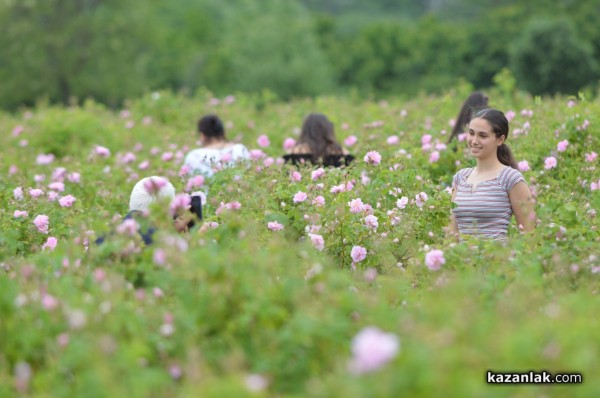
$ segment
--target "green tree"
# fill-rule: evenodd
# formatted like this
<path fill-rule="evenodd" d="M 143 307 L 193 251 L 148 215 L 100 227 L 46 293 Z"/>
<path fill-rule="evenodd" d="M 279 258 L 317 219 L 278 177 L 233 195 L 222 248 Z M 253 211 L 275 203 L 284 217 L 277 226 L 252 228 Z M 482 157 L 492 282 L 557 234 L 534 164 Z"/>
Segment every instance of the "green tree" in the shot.
<path fill-rule="evenodd" d="M 524 88 L 534 94 L 575 93 L 584 86 L 593 82 L 597 75 L 597 64 L 594 59 L 591 45 L 586 41 L 578 37 L 570 21 L 562 20 L 533 20 L 522 33 L 511 49 L 511 65 L 518 80 Z"/>
<path fill-rule="evenodd" d="M 114 105 L 127 96 L 138 95 L 145 89 L 153 85 L 148 72 L 150 65 L 160 65 L 157 48 L 158 38 L 167 31 L 156 17 L 155 9 L 160 0 L 133 0 L 124 2 L 116 0 L 30 0 L 21 2 L 4 1 L 0 3 L 0 24 L 5 28 L 0 40 L 2 55 L 0 62 L 0 105 L 12 107 L 24 104 L 28 105 L 43 95 L 52 101 L 70 102 L 73 97 L 81 98 L 90 97 Z"/>
<path fill-rule="evenodd" d="M 224 5 L 224 18 L 219 37 L 215 40 L 211 53 L 207 54 L 205 66 L 201 73 L 202 81 L 210 87 L 217 87 L 219 92 L 271 90 L 284 98 L 296 96 L 311 95 L 326 92 L 333 87 L 333 80 L 327 60 L 319 45 L 313 30 L 313 24 L 309 14 L 299 3 L 274 0 L 265 0 L 259 4 L 248 0 L 237 0 Z"/>

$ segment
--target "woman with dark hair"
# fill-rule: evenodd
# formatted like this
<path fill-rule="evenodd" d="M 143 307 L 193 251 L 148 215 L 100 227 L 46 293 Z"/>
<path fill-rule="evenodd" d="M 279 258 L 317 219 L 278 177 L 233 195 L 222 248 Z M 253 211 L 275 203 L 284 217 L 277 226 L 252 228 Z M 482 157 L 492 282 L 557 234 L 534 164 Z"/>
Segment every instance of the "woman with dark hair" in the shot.
<path fill-rule="evenodd" d="M 531 232 L 535 227 L 534 201 L 530 190 L 522 175 L 518 170 L 511 151 L 505 143 L 509 132 L 509 124 L 503 112 L 493 109 L 483 109 L 473 115 L 468 128 L 467 143 L 470 152 L 477 162 L 476 167 L 463 169 L 457 172 L 453 180 L 452 200 L 456 205 L 452 210 L 451 230 L 456 236 L 473 235 L 496 239 L 506 239 L 508 226 L 513 213 L 520 229 Z"/>
<path fill-rule="evenodd" d="M 451 134 L 449 138 L 448 143 L 449 143 L 460 134 L 464 133 L 465 128 L 471 119 L 473 113 L 480 109 L 488 107 L 488 97 L 482 93 L 477 91 L 472 93 L 463 104 L 457 118 Z"/>
<path fill-rule="evenodd" d="M 223 124 L 219 117 L 215 115 L 207 115 L 200 119 L 198 123 L 198 129 L 202 146 L 189 152 L 185 158 L 184 165 L 188 167 L 193 174 L 202 174 L 208 177 L 212 176 L 216 170 L 233 165 L 235 162 L 249 158 L 249 152 L 245 146 L 227 141 Z"/>
<path fill-rule="evenodd" d="M 302 128 L 300 137 L 296 145 L 291 149 L 289 154 L 284 156 L 285 161 L 291 161 L 295 164 L 299 163 L 303 160 L 307 160 L 313 163 L 322 163 L 326 165 L 339 166 L 343 164 L 348 164 L 353 160 L 353 156 L 348 153 L 338 142 L 335 136 L 333 123 L 323 114 L 313 113 L 305 118 Z"/>

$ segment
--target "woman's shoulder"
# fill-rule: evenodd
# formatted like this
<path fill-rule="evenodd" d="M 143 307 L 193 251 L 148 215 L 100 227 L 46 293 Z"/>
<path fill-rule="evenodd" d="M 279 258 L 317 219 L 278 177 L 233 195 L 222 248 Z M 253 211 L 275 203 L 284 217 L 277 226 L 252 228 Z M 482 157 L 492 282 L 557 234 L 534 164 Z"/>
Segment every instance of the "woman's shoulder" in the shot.
<path fill-rule="evenodd" d="M 472 167 L 467 167 L 469 168 L 464 168 L 459 170 L 455 173 L 455 177 L 461 177 L 466 178 L 470 173 L 473 169 Z"/>
<path fill-rule="evenodd" d="M 507 166 L 503 171 L 503 175 L 500 179 L 501 184 L 509 191 L 520 181 L 526 182 L 526 181 L 523 175 L 520 171 L 509 166 Z"/>

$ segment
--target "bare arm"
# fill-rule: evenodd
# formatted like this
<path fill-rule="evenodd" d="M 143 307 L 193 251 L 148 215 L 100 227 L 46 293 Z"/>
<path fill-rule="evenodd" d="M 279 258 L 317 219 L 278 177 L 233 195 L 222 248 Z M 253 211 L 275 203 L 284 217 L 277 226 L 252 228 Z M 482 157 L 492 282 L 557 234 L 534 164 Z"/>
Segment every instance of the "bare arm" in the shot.
<path fill-rule="evenodd" d="M 518 225 L 523 227 L 523 232 L 529 232 L 536 228 L 535 227 L 536 217 L 534 207 L 534 200 L 528 185 L 523 181 L 522 181 L 514 185 L 514 186 L 509 193 L 509 198 L 514 215 Z"/>
<path fill-rule="evenodd" d="M 459 233 L 457 222 L 453 213 L 451 213 L 450 225 L 447 228 L 447 232 L 450 237 L 454 237 L 458 239 Z M 456 195 L 456 191 L 453 187 L 451 202 L 454 202 Z"/>

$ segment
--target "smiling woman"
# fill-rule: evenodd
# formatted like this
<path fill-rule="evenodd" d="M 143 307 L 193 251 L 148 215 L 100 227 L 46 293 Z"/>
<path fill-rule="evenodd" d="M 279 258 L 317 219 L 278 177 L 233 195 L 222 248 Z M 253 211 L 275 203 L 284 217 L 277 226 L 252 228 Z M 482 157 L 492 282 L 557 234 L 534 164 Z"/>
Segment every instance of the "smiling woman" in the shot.
<path fill-rule="evenodd" d="M 472 235 L 495 239 L 506 239 L 508 226 L 513 213 L 521 230 L 530 231 L 535 227 L 535 216 L 531 192 L 521 173 L 517 169 L 516 163 L 509 148 L 505 143 L 509 130 L 508 120 L 502 112 L 494 109 L 484 109 L 475 114 L 469 124 L 467 141 L 470 152 L 477 161 L 476 167 L 462 169 L 454 176 L 452 200 L 456 205 L 453 210 L 451 231 L 457 236 Z"/>

